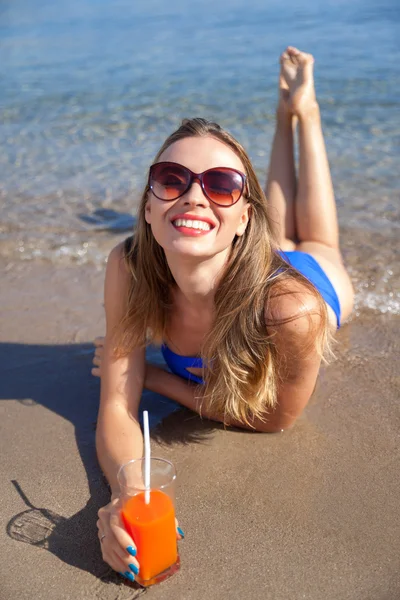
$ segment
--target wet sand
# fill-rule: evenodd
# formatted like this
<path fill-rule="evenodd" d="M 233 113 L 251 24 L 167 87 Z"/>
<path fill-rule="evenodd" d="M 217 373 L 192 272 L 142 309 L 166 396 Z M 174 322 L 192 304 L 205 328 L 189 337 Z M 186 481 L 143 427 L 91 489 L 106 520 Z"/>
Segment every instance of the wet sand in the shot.
<path fill-rule="evenodd" d="M 356 318 L 338 333 L 337 360 L 322 371 L 314 397 L 296 426 L 283 434 L 263 435 L 227 430 L 184 411 L 169 417 L 153 434 L 154 453 L 175 461 L 179 478 L 177 503 L 179 520 L 187 538 L 180 543 L 181 571 L 168 581 L 145 592 L 126 584 L 101 561 L 95 525 L 97 509 L 107 501 L 107 489 L 95 459 L 94 428 L 98 404 L 99 383 L 90 376 L 91 338 L 103 332 L 102 271 L 88 267 L 60 266 L 28 261 L 2 265 L 0 333 L 0 456 L 2 523 L 0 534 L 0 600 L 61 599 L 133 599 L 145 593 L 152 599 L 175 600 L 225 599 L 394 600 L 400 597 L 399 429 L 399 316 L 361 309 Z"/>

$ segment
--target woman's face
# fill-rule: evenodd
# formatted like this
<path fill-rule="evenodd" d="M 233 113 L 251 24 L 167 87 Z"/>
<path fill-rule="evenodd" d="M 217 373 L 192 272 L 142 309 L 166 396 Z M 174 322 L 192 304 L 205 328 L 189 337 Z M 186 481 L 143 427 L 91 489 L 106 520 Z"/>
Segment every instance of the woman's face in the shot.
<path fill-rule="evenodd" d="M 229 249 L 235 237 L 243 235 L 248 222 L 250 205 L 243 195 L 235 205 L 227 207 L 220 207 L 209 200 L 204 194 L 199 182 L 194 181 L 188 191 L 178 199 L 170 201 L 160 200 L 149 190 L 145 213 L 146 220 L 151 226 L 153 235 L 166 253 L 177 253 L 187 257 L 208 258 L 225 251 Z M 201 173 L 213 167 L 230 167 L 245 173 L 244 167 L 238 156 L 224 143 L 212 137 L 188 137 L 174 143 L 165 150 L 157 162 L 165 161 L 178 163 L 188 168 L 195 173 Z M 211 224 L 209 231 L 199 230 L 195 231 L 179 226 L 176 219 L 203 220 Z"/>

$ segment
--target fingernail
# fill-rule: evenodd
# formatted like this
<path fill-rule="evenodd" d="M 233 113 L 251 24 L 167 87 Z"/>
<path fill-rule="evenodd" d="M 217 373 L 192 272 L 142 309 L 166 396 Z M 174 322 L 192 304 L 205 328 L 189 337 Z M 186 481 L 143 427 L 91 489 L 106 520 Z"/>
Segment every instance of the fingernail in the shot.
<path fill-rule="evenodd" d="M 136 581 L 135 580 L 134 575 L 128 571 L 124 573 L 124 576 L 132 582 Z"/>
<path fill-rule="evenodd" d="M 121 572 L 119 572 L 120 576 L 123 576 L 121 577 L 126 578 L 125 574 Z"/>
<path fill-rule="evenodd" d="M 129 554 L 134 557 L 136 556 L 137 552 L 137 550 L 131 546 L 128 546 L 126 549 Z"/>
<path fill-rule="evenodd" d="M 179 527 L 177 529 L 178 533 L 182 536 L 183 539 L 185 536 L 183 530 Z"/>
<path fill-rule="evenodd" d="M 136 565 L 132 563 L 133 564 L 129 564 L 130 569 L 131 569 L 137 576 L 139 572 L 139 568 Z"/>

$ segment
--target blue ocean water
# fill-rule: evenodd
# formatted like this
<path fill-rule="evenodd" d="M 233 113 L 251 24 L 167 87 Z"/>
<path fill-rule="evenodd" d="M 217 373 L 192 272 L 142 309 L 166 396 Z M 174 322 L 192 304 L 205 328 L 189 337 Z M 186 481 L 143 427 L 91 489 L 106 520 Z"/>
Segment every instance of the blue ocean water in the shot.
<path fill-rule="evenodd" d="M 361 279 L 367 277 L 367 264 L 351 250 L 354 238 L 370 235 L 369 252 L 380 251 L 382 244 L 374 239 L 377 234 L 397 237 L 400 218 L 398 180 L 400 126 L 399 111 L 400 82 L 399 61 L 400 6 L 397 0 L 330 0 L 298 1 L 232 0 L 228 2 L 161 0 L 70 0 L 64 3 L 45 0 L 4 0 L 0 5 L 0 204 L 0 255 L 14 261 L 18 258 L 87 261 L 102 264 L 115 235 L 131 225 L 131 217 L 149 164 L 164 139 L 186 116 L 206 116 L 228 128 L 248 150 L 259 175 L 264 178 L 273 134 L 280 53 L 289 43 L 315 55 L 315 77 L 343 233 L 353 271 Z M 390 251 L 378 256 L 378 264 L 392 271 Z"/>

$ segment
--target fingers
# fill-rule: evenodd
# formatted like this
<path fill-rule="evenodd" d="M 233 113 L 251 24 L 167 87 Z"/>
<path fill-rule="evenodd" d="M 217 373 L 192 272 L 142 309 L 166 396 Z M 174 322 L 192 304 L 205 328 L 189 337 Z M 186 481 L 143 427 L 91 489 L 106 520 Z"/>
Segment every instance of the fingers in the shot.
<path fill-rule="evenodd" d="M 106 544 L 106 539 L 105 537 L 101 546 L 103 560 L 114 570 L 120 573 L 130 572 L 134 575 L 134 572 L 130 566 L 130 561 L 129 556 L 126 552 L 125 555 L 121 557 L 115 550 L 111 541 L 109 540 Z M 139 572 L 139 568 L 135 565 L 137 573 Z M 134 560 L 132 557 L 132 561 Z"/>
<path fill-rule="evenodd" d="M 104 347 L 102 346 L 98 346 L 95 351 L 94 356 L 101 359 L 104 353 Z"/>
<path fill-rule="evenodd" d="M 103 359 L 104 348 L 97 348 L 94 354 L 92 363 L 97 366 L 100 366 Z"/>
<path fill-rule="evenodd" d="M 93 342 L 94 346 L 98 347 L 102 346 L 100 347 L 104 346 L 104 342 L 105 338 L 103 336 L 99 336 L 95 338 Z"/>
<path fill-rule="evenodd" d="M 122 562 L 136 575 L 139 573 L 140 567 L 139 563 L 136 558 L 137 550 L 134 541 L 124 528 L 119 515 L 119 512 L 113 512 L 110 517 L 110 529 L 112 532 L 117 543 L 114 549 L 116 557 Z"/>
<path fill-rule="evenodd" d="M 109 564 L 113 569 L 119 572 L 125 572 L 125 562 L 116 554 L 114 550 L 113 537 L 111 533 L 104 534 L 100 529 L 98 535 L 100 542 L 100 546 L 102 554 L 103 560 Z"/>
<path fill-rule="evenodd" d="M 177 539 L 180 540 L 184 539 L 184 533 L 182 529 L 179 526 L 178 520 L 175 517 L 175 521 L 176 531 Z"/>
<path fill-rule="evenodd" d="M 124 575 L 132 581 L 139 572 L 140 566 L 136 558 L 136 547 L 132 539 L 126 531 L 124 530 L 119 518 L 117 505 L 117 501 L 113 501 L 108 505 L 100 509 L 98 513 L 99 517 L 97 522 L 98 534 L 103 560 L 109 564 L 114 570 Z"/>
<path fill-rule="evenodd" d="M 100 369 L 104 351 L 104 349 L 103 345 L 98 345 L 96 348 L 92 362 L 94 366 L 91 371 L 92 375 L 96 377 L 101 377 L 101 369 Z M 102 340 L 105 338 L 95 338 L 98 340 Z"/>
<path fill-rule="evenodd" d="M 119 515 L 117 511 L 111 513 L 109 522 L 111 530 L 116 540 L 119 545 L 119 547 L 131 554 L 131 556 L 136 556 L 136 545 L 131 537 L 124 528 Z M 131 551 L 126 549 L 128 548 L 132 549 Z"/>

